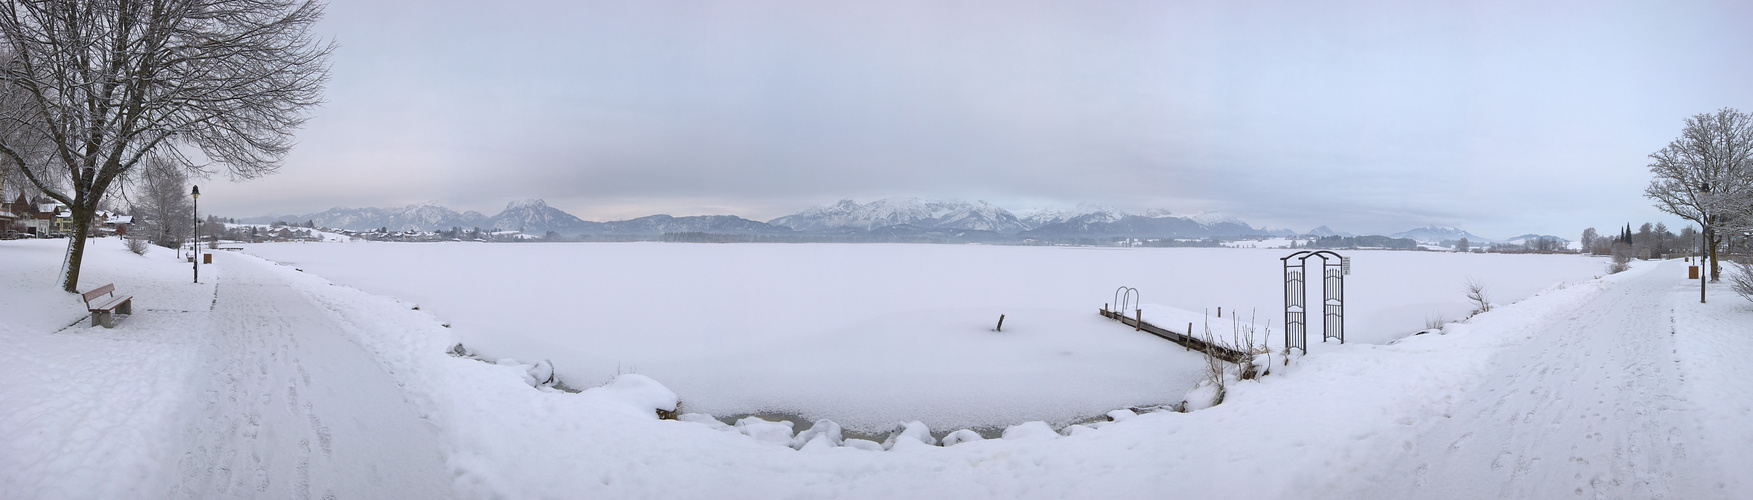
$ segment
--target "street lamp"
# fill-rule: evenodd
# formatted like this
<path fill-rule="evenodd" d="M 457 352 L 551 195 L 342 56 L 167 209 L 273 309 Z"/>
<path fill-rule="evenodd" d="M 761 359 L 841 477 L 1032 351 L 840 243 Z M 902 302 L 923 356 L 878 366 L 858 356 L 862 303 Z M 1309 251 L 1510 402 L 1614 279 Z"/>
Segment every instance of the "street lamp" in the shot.
<path fill-rule="evenodd" d="M 194 272 L 194 283 L 199 284 L 199 267 L 200 263 L 199 240 L 199 229 L 198 200 L 200 193 L 197 185 L 192 187 L 191 195 L 193 200 L 193 224 L 192 241 L 193 255 L 192 259 Z"/>
<path fill-rule="evenodd" d="M 1700 303 L 1706 303 L 1706 284 L 1712 268 L 1709 267 L 1712 262 L 1710 257 L 1714 250 L 1710 244 L 1710 223 L 1712 216 L 1710 209 L 1716 197 L 1716 193 L 1712 193 L 1709 183 L 1704 183 L 1701 187 L 1698 197 L 1701 210 L 1701 237 L 1700 283 Z"/>

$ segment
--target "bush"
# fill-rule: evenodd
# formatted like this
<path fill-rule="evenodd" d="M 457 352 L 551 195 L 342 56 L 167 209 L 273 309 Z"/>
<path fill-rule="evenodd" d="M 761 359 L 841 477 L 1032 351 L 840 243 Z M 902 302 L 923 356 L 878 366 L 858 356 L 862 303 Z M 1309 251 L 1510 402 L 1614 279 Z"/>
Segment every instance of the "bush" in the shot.
<path fill-rule="evenodd" d="M 1632 254 L 1632 250 L 1629 245 L 1621 243 L 1613 246 L 1612 261 L 1608 268 L 1609 274 L 1615 274 L 1628 270 Z"/>
<path fill-rule="evenodd" d="M 1729 277 L 1731 289 L 1747 300 L 1753 301 L 1753 257 L 1741 257 L 1731 261 L 1733 269 Z"/>
<path fill-rule="evenodd" d="M 131 235 L 123 237 L 127 250 L 138 255 L 144 255 L 150 247 L 149 241 Z"/>

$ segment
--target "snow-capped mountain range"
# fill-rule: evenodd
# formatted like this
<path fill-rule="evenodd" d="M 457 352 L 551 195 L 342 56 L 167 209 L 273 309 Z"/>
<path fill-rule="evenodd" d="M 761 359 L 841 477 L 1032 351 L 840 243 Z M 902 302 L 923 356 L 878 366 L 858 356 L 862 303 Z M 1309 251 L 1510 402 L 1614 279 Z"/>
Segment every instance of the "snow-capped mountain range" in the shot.
<path fill-rule="evenodd" d="M 363 230 L 384 227 L 395 231 L 446 229 L 453 227 L 468 227 L 489 226 L 490 217 L 474 211 L 460 213 L 432 202 L 396 208 L 332 208 L 323 212 L 301 215 L 271 215 L 240 220 L 247 223 L 269 223 L 277 221 L 298 222 L 313 221 L 322 227 Z"/>
<path fill-rule="evenodd" d="M 605 222 L 586 221 L 546 204 L 543 200 L 531 199 L 511 202 L 499 214 L 489 217 L 473 211 L 461 213 L 430 203 L 397 208 L 335 208 L 319 213 L 291 216 L 275 215 L 243 219 L 239 222 L 265 224 L 277 221 L 296 222 L 310 221 L 318 226 L 362 231 L 383 228 L 394 231 L 434 231 L 455 228 L 491 228 L 520 231 L 527 234 L 540 235 L 550 231 L 568 236 L 585 235 L 658 235 L 666 233 L 695 232 L 737 234 L 765 234 L 791 232 L 789 230 L 734 216 L 702 216 L 674 217 L 667 215 L 656 215 L 621 221 Z"/>
<path fill-rule="evenodd" d="M 837 231 L 849 229 L 868 230 L 886 226 L 907 225 L 918 227 L 988 231 L 1004 234 L 1026 231 L 1032 227 L 1009 211 L 982 201 L 971 203 L 925 200 L 917 198 L 888 198 L 860 205 L 852 200 L 843 200 L 833 205 L 812 208 L 768 221 L 769 225 L 785 227 L 798 231 Z"/>
<path fill-rule="evenodd" d="M 1497 240 L 1482 237 L 1454 227 L 1427 226 L 1387 235 L 1396 238 L 1407 238 L 1426 244 L 1435 244 L 1445 241 L 1457 241 L 1463 238 L 1468 239 L 1470 243 L 1475 244 L 1497 242 Z"/>
<path fill-rule="evenodd" d="M 1218 212 L 1204 212 L 1187 216 L 1174 215 L 1165 210 L 1151 210 L 1140 214 L 1094 205 L 1080 205 L 1072 210 L 1025 210 L 1018 214 L 983 201 L 969 202 L 927 200 L 916 198 L 889 198 L 861 204 L 849 199 L 770 220 L 768 224 L 806 232 L 839 231 L 866 231 L 888 226 L 908 226 L 925 229 L 983 231 L 1023 239 L 1050 239 L 1106 237 L 1175 238 L 1195 238 L 1258 235 L 1296 235 L 1289 231 L 1270 231 L 1255 228 L 1237 217 Z"/>
<path fill-rule="evenodd" d="M 535 199 L 509 202 L 499 214 L 488 216 L 474 211 L 458 212 L 431 202 L 396 208 L 332 208 L 323 212 L 301 215 L 274 215 L 242 219 L 245 223 L 314 222 L 317 226 L 354 230 L 433 231 L 454 228 L 493 228 L 539 235 L 552 231 L 561 235 L 637 236 L 687 233 L 775 235 L 831 235 L 835 237 L 915 238 L 928 236 L 939 239 L 971 241 L 1088 239 L 1092 238 L 1221 238 L 1262 236 L 1295 237 L 1355 236 L 1321 226 L 1306 233 L 1258 228 L 1230 214 L 1213 211 L 1179 216 L 1162 209 L 1137 213 L 1096 205 L 1079 205 L 1070 210 L 1027 209 L 1014 212 L 983 201 L 968 202 L 904 198 L 890 198 L 861 203 L 849 199 L 761 222 L 730 215 L 676 217 L 660 215 L 606 222 L 587 221 Z M 1477 245 L 1499 242 L 1453 227 L 1428 226 L 1388 235 L 1433 244 L 1465 238 Z"/>

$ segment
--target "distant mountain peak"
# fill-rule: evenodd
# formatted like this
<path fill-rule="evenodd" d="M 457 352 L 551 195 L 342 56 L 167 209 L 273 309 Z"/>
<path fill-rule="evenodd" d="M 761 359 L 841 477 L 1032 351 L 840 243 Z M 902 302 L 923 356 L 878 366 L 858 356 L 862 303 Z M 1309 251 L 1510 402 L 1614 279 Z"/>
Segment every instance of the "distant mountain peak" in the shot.
<path fill-rule="evenodd" d="M 1305 234 L 1309 236 L 1322 237 L 1336 236 L 1343 237 L 1347 237 L 1356 236 L 1350 232 L 1336 231 L 1327 226 L 1323 225 L 1310 230 Z"/>
<path fill-rule="evenodd" d="M 1227 223 L 1248 226 L 1248 224 L 1240 219 L 1227 213 L 1218 211 L 1202 211 L 1193 215 L 1184 217 L 1190 220 L 1208 226 Z"/>
<path fill-rule="evenodd" d="M 534 209 L 541 209 L 550 208 L 543 199 L 533 198 L 510 201 L 506 206 L 505 210 Z"/>
<path fill-rule="evenodd" d="M 860 204 L 850 199 L 840 201 L 832 205 L 814 207 L 789 215 L 769 220 L 768 224 L 803 231 L 869 230 L 891 226 L 910 226 L 928 229 L 955 229 L 1014 233 L 1029 229 L 1029 225 L 1021 221 L 1013 213 L 983 201 L 968 202 L 930 200 L 914 197 L 891 197 Z"/>
<path fill-rule="evenodd" d="M 1430 225 L 1388 235 L 1389 237 L 1413 239 L 1421 243 L 1436 244 L 1446 240 L 1458 240 L 1466 237 L 1471 243 L 1493 242 L 1497 240 L 1482 237 L 1452 226 Z"/>

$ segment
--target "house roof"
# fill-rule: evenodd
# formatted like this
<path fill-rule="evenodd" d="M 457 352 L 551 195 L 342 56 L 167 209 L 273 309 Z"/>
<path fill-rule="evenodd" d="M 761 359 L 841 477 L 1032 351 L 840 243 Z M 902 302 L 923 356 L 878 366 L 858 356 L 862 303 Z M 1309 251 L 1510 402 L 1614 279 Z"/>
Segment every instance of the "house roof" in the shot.
<path fill-rule="evenodd" d="M 114 216 L 109 218 L 104 221 L 105 224 L 131 224 L 132 222 L 133 216 L 129 215 L 121 215 L 119 216 Z"/>

